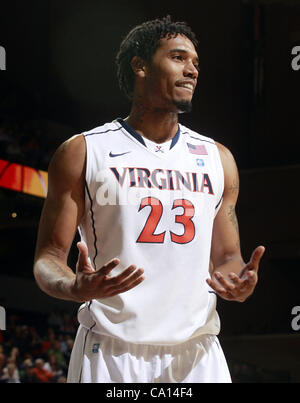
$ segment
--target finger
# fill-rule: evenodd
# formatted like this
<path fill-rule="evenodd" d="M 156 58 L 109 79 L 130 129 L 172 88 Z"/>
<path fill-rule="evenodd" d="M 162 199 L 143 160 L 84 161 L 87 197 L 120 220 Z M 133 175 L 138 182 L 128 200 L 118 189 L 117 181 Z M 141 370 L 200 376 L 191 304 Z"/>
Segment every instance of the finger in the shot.
<path fill-rule="evenodd" d="M 122 276 L 119 275 L 119 276 L 112 278 L 107 281 L 108 288 L 112 288 L 114 290 L 121 291 L 119 290 L 127 288 L 132 283 L 139 279 L 144 273 L 144 269 L 138 269 L 133 273 Z"/>
<path fill-rule="evenodd" d="M 103 266 L 102 268 L 98 270 L 98 273 L 101 275 L 108 275 L 115 267 L 119 265 L 120 261 L 118 258 L 114 258 Z"/>
<path fill-rule="evenodd" d="M 141 269 L 136 270 L 133 274 L 126 279 L 120 283 L 119 288 L 120 286 L 123 290 L 124 288 L 126 289 L 129 285 L 131 289 L 132 288 L 132 284 L 134 284 L 141 279 L 143 279 L 144 270 L 140 268 Z"/>
<path fill-rule="evenodd" d="M 265 247 L 263 246 L 258 246 L 253 252 L 250 259 L 249 263 L 247 265 L 248 270 L 253 270 L 258 271 L 260 261 L 265 251 Z"/>
<path fill-rule="evenodd" d="M 88 250 L 86 244 L 83 242 L 78 242 L 77 244 L 78 252 L 79 250 L 80 259 L 83 263 L 84 260 L 88 260 Z"/>
<path fill-rule="evenodd" d="M 229 273 L 229 277 L 232 282 L 236 287 L 240 287 L 242 285 L 242 281 L 237 274 L 232 272 L 233 273 Z"/>
<path fill-rule="evenodd" d="M 210 279 L 207 279 L 206 281 L 209 286 L 220 296 L 223 298 L 225 298 L 227 295 L 227 290 L 222 287 L 215 281 Z"/>
<path fill-rule="evenodd" d="M 82 272 L 86 272 L 91 273 L 95 271 L 91 264 L 89 260 L 88 251 L 88 249 L 85 243 L 83 242 L 78 242 L 77 245 L 77 247 L 79 251 L 78 260 L 76 266 L 76 270 Z"/>
<path fill-rule="evenodd" d="M 217 272 L 214 275 L 214 276 L 221 285 L 227 291 L 235 291 L 233 290 L 237 287 L 232 282 L 227 280 L 221 273 Z"/>
<path fill-rule="evenodd" d="M 223 298 L 230 300 L 236 299 L 240 297 L 246 288 L 247 288 L 245 282 L 244 282 L 234 273 L 230 273 L 229 275 L 230 281 L 229 281 L 223 276 L 217 275 L 220 274 L 216 272 L 218 280 L 223 287 L 225 292 L 225 295 L 223 291 Z"/>
<path fill-rule="evenodd" d="M 217 294 L 217 295 L 226 300 L 231 301 L 243 301 L 243 298 L 241 298 L 241 290 L 239 290 L 236 292 L 231 291 L 227 290 L 219 285 L 214 281 L 209 279 L 206 280 L 210 286 Z"/>
<path fill-rule="evenodd" d="M 111 289 L 107 291 L 109 296 L 112 296 L 123 293 L 132 289 L 144 281 L 144 276 L 140 274 L 138 276 L 132 275 L 130 281 L 126 281 L 119 285 L 120 286 L 111 287 Z"/>
<path fill-rule="evenodd" d="M 244 282 L 241 280 L 239 278 L 235 273 L 229 273 L 228 278 L 229 276 L 230 280 L 227 280 L 220 272 L 216 272 L 214 275 L 217 281 L 213 283 L 214 288 L 217 293 L 223 298 L 229 300 L 237 299 L 237 298 L 241 296 L 243 287 L 245 286 Z"/>
<path fill-rule="evenodd" d="M 119 285 L 125 280 L 136 270 L 136 266 L 135 265 L 131 265 L 128 267 L 122 272 L 116 276 L 108 278 L 106 281 L 106 285 L 109 287 L 113 286 L 117 286 Z"/>
<path fill-rule="evenodd" d="M 248 271 L 247 276 L 248 277 L 244 280 L 243 285 L 244 287 L 244 285 L 248 285 L 248 284 L 252 286 L 253 285 L 257 283 L 257 277 L 258 279 L 257 272 L 255 271 Z"/>
<path fill-rule="evenodd" d="M 237 295 L 244 292 L 248 289 L 253 287 L 257 282 L 258 277 L 256 272 L 252 270 L 248 270 L 245 274 L 243 278 L 240 278 L 237 274 L 233 273 L 229 273 L 229 277 L 235 286 L 235 294 Z"/>
<path fill-rule="evenodd" d="M 224 299 L 231 301 L 235 299 L 235 298 L 230 292 L 226 290 L 214 281 L 209 279 L 206 280 L 206 281 L 209 286 L 215 291 L 218 296 Z"/>

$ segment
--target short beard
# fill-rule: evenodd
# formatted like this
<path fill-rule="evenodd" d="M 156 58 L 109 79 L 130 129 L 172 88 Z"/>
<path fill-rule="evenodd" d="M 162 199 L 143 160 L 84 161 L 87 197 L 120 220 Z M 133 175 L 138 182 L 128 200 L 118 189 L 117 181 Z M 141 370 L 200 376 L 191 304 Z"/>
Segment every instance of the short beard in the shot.
<path fill-rule="evenodd" d="M 182 100 L 176 101 L 174 100 L 173 102 L 176 107 L 177 107 L 178 111 L 178 113 L 188 113 L 192 111 L 192 102 L 190 101 Z"/>

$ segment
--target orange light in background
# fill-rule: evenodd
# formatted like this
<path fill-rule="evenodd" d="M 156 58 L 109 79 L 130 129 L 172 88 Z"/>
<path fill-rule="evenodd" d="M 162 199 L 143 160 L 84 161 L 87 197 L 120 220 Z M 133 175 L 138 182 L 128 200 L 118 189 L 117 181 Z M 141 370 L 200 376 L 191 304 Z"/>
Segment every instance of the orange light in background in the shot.
<path fill-rule="evenodd" d="M 40 197 L 45 198 L 47 194 L 48 182 L 48 172 L 40 170 L 30 167 L 0 159 L 0 187 L 1 187 L 28 194 Z"/>

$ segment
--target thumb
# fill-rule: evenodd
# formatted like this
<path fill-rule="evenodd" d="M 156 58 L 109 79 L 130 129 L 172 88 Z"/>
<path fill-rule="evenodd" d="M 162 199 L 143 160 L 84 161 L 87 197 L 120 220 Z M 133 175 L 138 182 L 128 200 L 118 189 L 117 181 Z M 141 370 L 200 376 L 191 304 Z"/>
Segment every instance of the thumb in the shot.
<path fill-rule="evenodd" d="M 248 265 L 248 269 L 258 271 L 260 261 L 265 251 L 265 247 L 263 246 L 258 246 L 253 252 L 249 263 Z"/>
<path fill-rule="evenodd" d="M 263 246 L 258 246 L 253 252 L 251 256 L 250 260 L 243 268 L 239 274 L 239 277 L 242 278 L 246 275 L 248 276 L 249 272 L 254 272 L 258 273 L 259 265 L 261 259 L 265 251 L 265 247 Z"/>
<path fill-rule="evenodd" d="M 95 271 L 90 262 L 88 254 L 88 249 L 85 243 L 81 241 L 77 243 L 77 247 L 79 251 L 78 258 L 76 266 L 76 272 L 91 273 L 95 272 Z"/>

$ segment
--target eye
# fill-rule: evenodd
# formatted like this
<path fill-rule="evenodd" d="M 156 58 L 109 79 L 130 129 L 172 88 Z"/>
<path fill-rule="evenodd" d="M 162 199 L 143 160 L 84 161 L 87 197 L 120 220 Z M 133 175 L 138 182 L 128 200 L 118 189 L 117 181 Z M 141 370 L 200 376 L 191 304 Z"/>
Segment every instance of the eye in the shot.
<path fill-rule="evenodd" d="M 183 59 L 182 55 L 173 55 L 172 58 L 178 60 L 182 61 Z"/>

